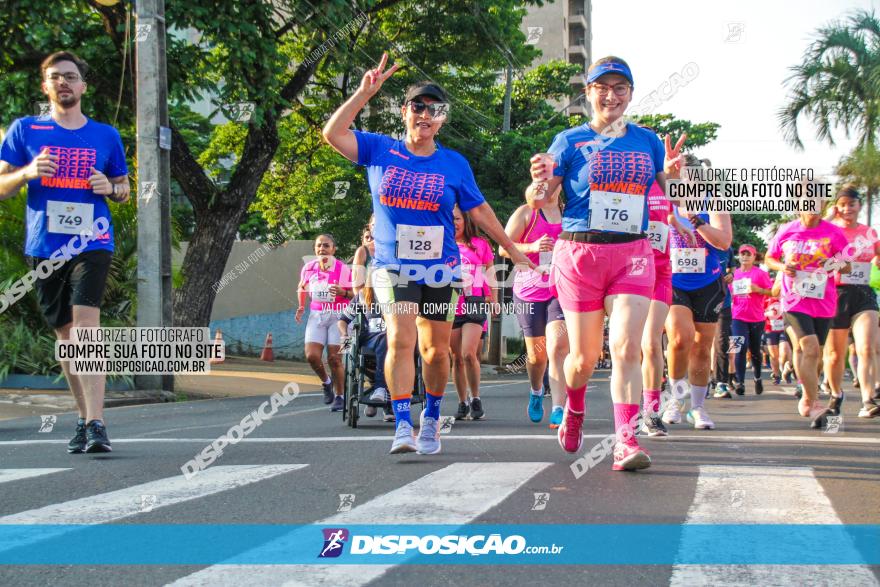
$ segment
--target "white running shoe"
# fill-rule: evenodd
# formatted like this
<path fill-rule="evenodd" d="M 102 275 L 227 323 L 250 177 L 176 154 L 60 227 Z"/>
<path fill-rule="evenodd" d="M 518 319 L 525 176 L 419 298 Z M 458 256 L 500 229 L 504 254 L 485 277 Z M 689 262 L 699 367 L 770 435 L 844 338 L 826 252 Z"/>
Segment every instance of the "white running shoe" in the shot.
<path fill-rule="evenodd" d="M 416 441 L 413 428 L 409 422 L 403 420 L 397 427 L 394 440 L 389 454 L 401 454 L 417 451 Z"/>
<path fill-rule="evenodd" d="M 439 429 L 439 422 L 434 418 L 425 416 L 424 410 L 420 417 L 420 431 L 416 441 L 417 453 L 423 455 L 432 455 L 441 452 L 441 445 Z"/>
<path fill-rule="evenodd" d="M 677 424 L 681 422 L 681 408 L 679 402 L 674 399 L 670 399 L 667 403 L 662 417 L 662 421 L 668 424 Z"/>
<path fill-rule="evenodd" d="M 714 429 L 715 426 L 704 407 L 700 406 L 692 409 L 688 412 L 687 417 L 688 422 L 692 423 L 695 429 Z"/>
<path fill-rule="evenodd" d="M 386 402 L 390 401 L 390 395 L 386 389 L 382 387 L 379 387 L 374 390 L 369 399 L 369 401 L 378 402 Z"/>

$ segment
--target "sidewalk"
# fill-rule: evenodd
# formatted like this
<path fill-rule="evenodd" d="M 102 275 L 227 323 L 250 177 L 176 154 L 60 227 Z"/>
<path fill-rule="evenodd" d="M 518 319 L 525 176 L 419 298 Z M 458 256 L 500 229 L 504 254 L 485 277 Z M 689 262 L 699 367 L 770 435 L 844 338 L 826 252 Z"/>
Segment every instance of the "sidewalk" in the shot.
<path fill-rule="evenodd" d="M 179 375 L 175 377 L 175 391 L 179 394 L 192 395 L 199 398 L 266 396 L 281 390 L 286 384 L 292 382 L 299 385 L 302 393 L 316 393 L 320 391 L 320 382 L 307 362 L 277 360 L 273 362 L 265 362 L 255 358 L 229 357 L 222 364 L 212 365 L 210 375 Z"/>
<path fill-rule="evenodd" d="M 13 389 L 0 388 L 0 420 L 23 417 L 55 414 L 74 411 L 76 407 L 72 394 L 67 390 Z M 116 407 L 176 400 L 174 394 L 160 391 L 140 391 L 108 392 L 105 397 L 105 408 Z"/>
<path fill-rule="evenodd" d="M 255 358 L 229 357 L 224 363 L 212 366 L 210 375 L 179 375 L 175 377 L 175 394 L 157 391 L 107 392 L 105 408 L 168 401 L 184 401 L 217 398 L 258 396 L 265 397 L 282 390 L 286 384 L 293 382 L 300 386 L 301 394 L 321 394 L 320 382 L 307 362 L 280 360 L 265 362 Z M 66 390 L 0 389 L 0 420 L 22 417 L 46 415 L 74 411 L 76 407 L 72 395 Z M 483 365 L 483 377 L 497 376 L 495 366 Z"/>

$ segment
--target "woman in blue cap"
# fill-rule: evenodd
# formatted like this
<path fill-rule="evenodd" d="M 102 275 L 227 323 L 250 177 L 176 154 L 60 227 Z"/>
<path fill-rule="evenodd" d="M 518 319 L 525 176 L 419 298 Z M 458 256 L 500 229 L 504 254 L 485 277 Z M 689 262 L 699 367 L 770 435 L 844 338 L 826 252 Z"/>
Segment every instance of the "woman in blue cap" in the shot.
<path fill-rule="evenodd" d="M 641 389 L 641 342 L 655 281 L 653 253 L 647 235 L 649 222 L 647 192 L 655 180 L 665 189 L 665 168 L 677 164 L 684 136 L 673 149 L 667 136 L 666 148 L 654 132 L 625 121 L 624 114 L 633 97 L 633 77 L 627 62 L 617 57 L 605 57 L 592 64 L 587 75 L 586 95 L 594 114 L 589 123 L 559 133 L 547 153 L 534 156 L 531 161 L 532 184 L 525 195 L 532 205 L 539 209 L 561 184 L 566 196 L 562 230 L 554 248 L 550 281 L 563 310 L 570 343 L 570 353 L 565 363 L 566 405 L 557 438 L 565 452 L 578 453 L 582 444 L 586 385 L 602 349 L 603 317 L 609 316 L 609 344 L 612 356 L 611 386 L 617 442 L 612 466 L 613 470 L 632 470 L 650 467 L 650 456 L 639 446 L 633 430 L 638 418 Z"/>

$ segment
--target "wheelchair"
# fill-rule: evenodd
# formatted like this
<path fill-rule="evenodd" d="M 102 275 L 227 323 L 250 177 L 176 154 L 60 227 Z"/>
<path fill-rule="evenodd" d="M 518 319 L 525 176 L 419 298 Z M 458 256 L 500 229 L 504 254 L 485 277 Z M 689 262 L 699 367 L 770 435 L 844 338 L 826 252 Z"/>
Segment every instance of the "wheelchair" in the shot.
<path fill-rule="evenodd" d="M 342 350 L 344 357 L 344 400 L 342 414 L 343 421 L 351 428 L 357 428 L 360 415 L 360 405 L 369 405 L 390 407 L 390 402 L 379 404 L 370 401 L 367 382 L 373 382 L 376 368 L 376 356 L 372 349 L 363 347 L 360 342 L 360 334 L 367 331 L 367 320 L 363 305 L 357 305 L 355 318 L 352 322 L 352 331 L 347 343 Z M 422 361 L 417 349 L 414 357 L 415 373 L 411 406 L 418 404 L 424 407 L 426 395 L 425 386 L 422 375 Z M 413 411 L 413 418 L 418 418 L 420 412 Z"/>

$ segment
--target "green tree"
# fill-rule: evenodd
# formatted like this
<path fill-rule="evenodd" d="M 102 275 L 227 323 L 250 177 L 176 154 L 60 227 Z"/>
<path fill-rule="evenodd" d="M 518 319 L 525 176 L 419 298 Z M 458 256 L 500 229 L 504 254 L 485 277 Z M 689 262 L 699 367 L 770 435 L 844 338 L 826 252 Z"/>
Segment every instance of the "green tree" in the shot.
<path fill-rule="evenodd" d="M 869 193 L 876 194 L 880 188 L 880 153 L 876 146 L 868 144 L 863 147 L 858 147 L 842 159 L 836 168 L 836 172 L 839 176 L 842 183 L 852 183 L 866 188 Z"/>
<path fill-rule="evenodd" d="M 480 98 L 509 57 L 527 64 L 538 54 L 518 29 L 525 11 L 520 0 L 405 2 L 398 0 L 242 2 L 238 0 L 191 0 L 166 3 L 166 19 L 169 29 L 167 56 L 170 102 L 180 106 L 202 100 L 232 118 L 230 104 L 253 104 L 253 117 L 229 124 L 240 130 L 220 128 L 203 149 L 196 137 L 185 134 L 180 111 L 172 110 L 172 175 L 177 187 L 191 204 L 194 222 L 190 242 L 181 270 L 182 286 L 175 291 L 174 322 L 179 325 L 207 325 L 215 295 L 212 286 L 220 277 L 242 222 L 254 229 L 250 208 L 271 166 L 291 165 L 299 174 L 303 190 L 309 190 L 308 174 L 299 171 L 308 147 L 319 158 L 318 130 L 331 111 L 353 92 L 362 75 L 386 51 L 407 67 L 383 88 L 383 95 L 359 127 L 384 132 L 394 121 L 393 110 L 380 108 L 398 102 L 406 84 L 428 76 L 446 87 L 456 105 L 456 120 L 448 125 L 449 141 L 469 156 L 470 129 L 495 123 Z M 0 60 L 0 124 L 33 111 L 42 99 L 34 75 L 41 58 L 60 47 L 72 48 L 93 65 L 86 108 L 90 116 L 119 125 L 130 151 L 134 147 L 131 13 L 125 2 L 109 7 L 80 0 L 7 0 L 0 21 L 4 50 Z M 295 135 L 304 144 L 288 151 L 298 159 L 277 159 L 283 133 L 304 133 Z M 487 36 L 505 46 L 505 53 L 485 49 Z M 305 217 L 292 220 L 316 227 L 322 219 Z M 334 203 L 348 211 L 354 207 L 340 199 Z M 222 164 L 235 154 L 231 168 Z"/>
<path fill-rule="evenodd" d="M 871 148 L 876 150 L 880 125 L 880 22 L 873 11 L 858 10 L 843 21 L 834 22 L 817 30 L 813 41 L 806 50 L 802 63 L 791 68 L 792 74 L 787 81 L 791 91 L 788 103 L 779 111 L 779 120 L 786 140 L 797 148 L 804 148 L 798 129 L 798 120 L 804 116 L 816 125 L 816 137 L 834 146 L 833 130 L 841 128 L 847 138 L 855 134 L 860 149 Z M 872 202 L 878 188 L 869 185 L 868 200 L 868 213 L 870 222 Z"/>
<path fill-rule="evenodd" d="M 671 114 L 647 114 L 633 117 L 634 122 L 652 128 L 661 138 L 668 134 L 675 139 L 686 132 L 688 137 L 683 150 L 690 151 L 706 145 L 717 138 L 717 132 L 720 127 L 718 123 L 710 122 L 695 123 L 682 119 L 677 119 Z"/>

